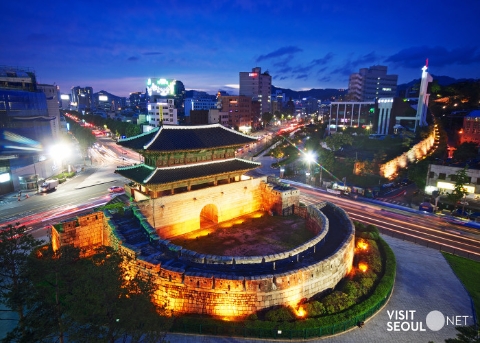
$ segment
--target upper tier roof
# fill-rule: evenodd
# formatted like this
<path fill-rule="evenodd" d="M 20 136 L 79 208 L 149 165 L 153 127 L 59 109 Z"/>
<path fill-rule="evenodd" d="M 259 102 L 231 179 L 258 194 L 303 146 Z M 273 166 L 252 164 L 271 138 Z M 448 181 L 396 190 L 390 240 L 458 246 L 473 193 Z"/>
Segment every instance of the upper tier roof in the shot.
<path fill-rule="evenodd" d="M 229 129 L 219 124 L 211 124 L 213 125 L 190 126 L 163 126 L 137 136 L 120 140 L 116 143 L 132 150 L 144 150 L 168 152 L 173 151 L 177 151 L 198 150 L 234 146 L 240 146 L 257 141 L 255 137 L 248 136 L 231 129 Z"/>

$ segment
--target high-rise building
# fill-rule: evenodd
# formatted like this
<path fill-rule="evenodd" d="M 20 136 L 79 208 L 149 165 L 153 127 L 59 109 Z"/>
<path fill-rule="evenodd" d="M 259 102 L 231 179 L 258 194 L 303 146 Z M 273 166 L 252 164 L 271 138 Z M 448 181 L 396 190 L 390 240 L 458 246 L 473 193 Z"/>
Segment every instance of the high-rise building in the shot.
<path fill-rule="evenodd" d="M 173 125 L 178 125 L 177 110 L 174 106 L 174 99 L 170 99 L 162 100 L 158 99 L 156 103 L 148 103 L 148 121 L 151 126 L 156 127 L 164 125 L 162 124 Z"/>
<path fill-rule="evenodd" d="M 173 99 L 175 108 L 178 112 L 178 116 L 183 117 L 184 115 L 184 109 L 185 89 L 184 85 L 181 81 L 172 79 L 158 78 L 149 78 L 147 81 L 147 89 L 146 89 L 148 101 L 153 104 L 159 101 L 163 102 L 167 99 Z"/>
<path fill-rule="evenodd" d="M 38 177 L 44 177 L 51 176 L 53 164 L 47 159 L 46 163 L 38 164 L 40 156 L 45 160 L 45 151 L 56 142 L 59 124 L 57 125 L 59 110 L 56 94 L 57 88 L 52 85 L 38 85 L 34 71 L 24 68 L 1 66 L 0 71 L 0 195 L 19 189 L 34 188 Z"/>
<path fill-rule="evenodd" d="M 91 110 L 94 105 L 93 98 L 93 87 L 87 87 L 81 88 L 83 87 L 75 86 L 77 87 L 72 87 L 71 92 L 71 108 L 81 112 L 84 111 Z"/>
<path fill-rule="evenodd" d="M 240 72 L 239 75 L 240 82 L 239 83 L 239 95 L 248 96 L 254 101 L 258 101 L 260 104 L 260 114 L 263 114 L 265 112 L 271 112 L 271 77 L 267 71 L 262 73 L 260 67 L 254 67 L 251 72 Z M 258 121 L 262 118 L 253 118 L 254 122 Z"/>
<path fill-rule="evenodd" d="M 106 91 L 103 90 L 93 94 L 93 98 L 94 104 L 95 109 L 107 112 L 114 112 L 120 109 L 124 109 L 126 105 L 126 98 L 122 97 L 116 96 Z"/>
<path fill-rule="evenodd" d="M 48 116 L 56 119 L 50 121 L 53 137 L 58 138 L 60 131 L 60 114 L 58 97 L 59 87 L 55 85 L 38 84 L 37 86 L 39 90 L 40 90 L 44 93 L 46 97 L 47 107 Z"/>
<path fill-rule="evenodd" d="M 350 75 L 348 93 L 348 101 L 365 102 L 369 102 L 374 101 L 379 98 L 395 97 L 397 87 L 398 75 L 387 75 L 387 67 L 385 66 L 376 65 L 368 68 L 363 68 L 359 70 L 359 73 L 354 73 Z"/>

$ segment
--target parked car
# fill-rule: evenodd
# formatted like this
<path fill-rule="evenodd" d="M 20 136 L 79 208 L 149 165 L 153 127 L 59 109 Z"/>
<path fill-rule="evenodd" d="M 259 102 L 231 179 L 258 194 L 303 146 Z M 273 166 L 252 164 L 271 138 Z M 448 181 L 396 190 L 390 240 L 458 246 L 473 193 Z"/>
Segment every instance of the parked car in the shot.
<path fill-rule="evenodd" d="M 120 193 L 124 192 L 124 188 L 119 186 L 113 186 L 108 189 L 110 193 Z"/>

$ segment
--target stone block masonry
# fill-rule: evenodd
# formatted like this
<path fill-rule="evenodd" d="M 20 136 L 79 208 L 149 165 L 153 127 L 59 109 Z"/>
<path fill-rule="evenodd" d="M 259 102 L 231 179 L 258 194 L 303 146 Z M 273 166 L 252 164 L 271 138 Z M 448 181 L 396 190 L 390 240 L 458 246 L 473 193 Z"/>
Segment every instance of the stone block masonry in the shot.
<path fill-rule="evenodd" d="M 225 317 L 244 317 L 257 311 L 277 305 L 288 305 L 295 306 L 304 298 L 310 298 L 321 292 L 334 287 L 352 269 L 354 246 L 354 226 L 346 213 L 340 208 L 330 203 L 325 202 L 307 207 L 305 214 L 309 229 L 317 236 L 290 251 L 274 255 L 256 256 L 224 256 L 204 255 L 183 249 L 155 236 L 155 231 L 147 222 L 148 215 L 134 209 L 121 218 L 98 212 L 63 225 L 63 230 L 53 232 L 52 236 L 61 244 L 71 244 L 88 250 L 102 244 L 114 246 L 133 258 L 127 268 L 133 272 L 138 272 L 153 276 L 156 288 L 152 301 L 176 313 L 197 313 Z M 181 199 L 192 202 L 182 207 L 190 209 L 184 214 L 176 213 L 175 221 L 186 223 L 185 218 L 200 217 L 202 207 L 214 202 L 218 208 L 219 221 L 235 213 L 244 214 L 258 209 L 267 193 L 273 190 L 259 182 L 238 182 L 231 188 L 212 187 L 196 194 L 197 200 L 183 198 L 196 192 L 181 193 Z M 242 197 L 231 201 L 221 200 L 221 192 L 234 191 L 233 187 L 238 192 L 245 190 L 244 207 L 240 206 Z M 163 208 L 180 206 L 182 200 L 168 199 Z M 155 217 L 167 223 L 167 218 Z M 329 230 L 331 224 L 336 230 Z"/>

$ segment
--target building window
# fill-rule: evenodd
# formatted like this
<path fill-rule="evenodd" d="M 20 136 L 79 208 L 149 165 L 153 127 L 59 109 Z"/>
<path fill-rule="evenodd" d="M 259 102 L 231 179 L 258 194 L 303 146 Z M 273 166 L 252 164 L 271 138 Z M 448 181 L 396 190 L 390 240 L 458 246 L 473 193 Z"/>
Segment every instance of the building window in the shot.
<path fill-rule="evenodd" d="M 446 173 L 439 173 L 438 179 L 441 180 L 445 180 L 446 178 Z"/>
<path fill-rule="evenodd" d="M 453 174 L 451 175 L 449 175 L 451 181 L 457 181 L 457 175 Z"/>
<path fill-rule="evenodd" d="M 434 172 L 429 172 L 429 178 L 433 179 L 435 174 Z"/>

